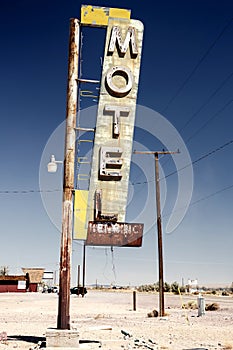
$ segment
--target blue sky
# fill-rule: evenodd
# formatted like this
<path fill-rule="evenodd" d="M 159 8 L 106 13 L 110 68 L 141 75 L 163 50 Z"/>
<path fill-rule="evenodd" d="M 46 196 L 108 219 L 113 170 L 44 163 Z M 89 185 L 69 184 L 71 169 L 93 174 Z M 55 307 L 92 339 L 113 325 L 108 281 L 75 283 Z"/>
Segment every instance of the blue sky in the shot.
<path fill-rule="evenodd" d="M 218 283 L 230 285 L 233 280 L 232 271 L 233 226 L 232 211 L 232 155 L 233 69 L 232 21 L 233 5 L 231 1 L 182 1 L 169 0 L 152 2 L 103 1 L 89 3 L 100 6 L 130 8 L 132 19 L 140 19 L 144 24 L 144 37 L 138 100 L 138 104 L 159 114 L 173 125 L 184 141 L 192 161 L 194 178 L 191 204 L 182 222 L 171 234 L 166 234 L 166 224 L 177 194 L 178 174 L 167 176 L 177 170 L 169 156 L 160 160 L 162 177 L 166 177 L 166 182 L 161 180 L 162 196 L 167 195 L 163 208 L 165 281 L 171 282 L 198 278 L 199 284 Z M 43 205 L 40 191 L 59 189 L 62 184 L 62 169 L 48 181 L 47 188 L 39 188 L 40 164 L 45 147 L 52 134 L 65 119 L 69 20 L 72 16 L 79 18 L 81 3 L 77 1 L 55 1 L 1 0 L 0 17 L 1 63 L 0 67 L 1 161 L 0 187 L 1 231 L 0 266 L 9 266 L 10 273 L 21 274 L 21 267 L 43 267 L 48 271 L 58 271 L 60 232 L 50 219 Z M 158 280 L 156 226 L 152 225 L 144 235 L 142 248 L 114 248 L 113 252 L 108 248 L 87 247 L 87 283 L 95 283 L 96 279 L 101 283 L 134 284 L 152 283 Z M 151 192 L 150 214 L 144 216 L 145 226 L 155 211 L 153 167 L 149 167 L 148 162 L 153 164 L 153 158 L 140 160 L 133 155 L 130 190 L 132 195 L 127 214 L 129 220 L 143 209 L 146 193 Z M 99 79 L 103 52 L 105 29 L 83 28 L 83 57 L 82 72 L 84 77 Z M 134 149 L 143 146 L 151 150 L 163 148 L 161 142 L 136 129 Z M 82 242 L 74 242 L 72 267 L 73 273 L 72 285 L 76 283 L 77 265 L 82 263 Z M 58 158 L 64 148 L 62 137 L 54 146 L 54 152 Z M 61 194 L 59 190 L 52 199 L 54 207 L 59 214 Z M 81 109 L 97 105 L 92 99 L 82 98 Z M 152 135 L 156 134 L 156 118 L 152 116 L 151 123 Z M 145 171 L 146 175 L 138 167 L 138 162 Z M 139 126 L 142 115 L 137 115 Z"/>

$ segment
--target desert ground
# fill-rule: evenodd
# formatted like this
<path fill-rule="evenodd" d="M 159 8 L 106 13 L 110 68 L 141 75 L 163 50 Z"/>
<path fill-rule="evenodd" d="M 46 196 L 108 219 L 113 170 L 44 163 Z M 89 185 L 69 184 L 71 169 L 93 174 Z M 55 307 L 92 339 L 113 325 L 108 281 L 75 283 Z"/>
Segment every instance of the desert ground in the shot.
<path fill-rule="evenodd" d="M 157 293 L 136 293 L 136 310 L 133 310 L 133 291 L 103 291 L 89 290 L 84 298 L 71 294 L 71 308 L 70 313 L 71 329 L 78 329 L 81 349 L 94 349 L 99 348 L 111 350 L 115 349 L 188 350 L 225 350 L 233 349 L 233 296 L 220 296 L 204 295 L 206 304 L 215 302 L 219 304 L 220 309 L 216 311 L 206 311 L 204 315 L 198 317 L 198 309 L 182 309 L 182 304 L 197 300 L 197 295 L 187 295 L 177 296 L 170 294 L 165 294 L 165 317 L 148 317 L 148 313 L 155 309 L 158 310 L 159 297 Z M 46 331 L 50 328 L 56 328 L 58 298 L 58 294 L 26 293 L 0 293 L 0 350 L 6 349 L 10 350 L 19 349 L 37 349 L 46 347 Z"/>

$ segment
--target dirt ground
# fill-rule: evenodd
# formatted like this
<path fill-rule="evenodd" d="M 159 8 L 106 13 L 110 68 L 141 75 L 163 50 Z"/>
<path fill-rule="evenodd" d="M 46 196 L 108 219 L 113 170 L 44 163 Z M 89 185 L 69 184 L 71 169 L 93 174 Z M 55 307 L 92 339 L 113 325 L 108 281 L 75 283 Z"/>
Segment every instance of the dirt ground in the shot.
<path fill-rule="evenodd" d="M 206 304 L 216 302 L 221 308 L 217 311 L 206 311 L 204 316 L 198 317 L 198 310 L 182 309 L 181 304 L 197 300 L 197 296 L 192 295 L 178 296 L 165 294 L 165 301 L 166 317 L 148 317 L 147 314 L 158 307 L 159 298 L 158 294 L 150 293 L 136 293 L 136 311 L 133 310 L 133 292 L 109 291 L 108 292 L 89 290 L 84 298 L 71 294 L 71 329 L 77 329 L 80 337 L 80 349 L 94 349 L 99 348 L 111 350 L 115 349 L 188 350 L 225 350 L 233 350 L 233 296 L 204 296 Z M 56 328 L 58 298 L 57 294 L 27 293 L 0 293 L 0 350 L 27 349 L 38 349 L 46 346 L 46 330 L 50 328 Z"/>

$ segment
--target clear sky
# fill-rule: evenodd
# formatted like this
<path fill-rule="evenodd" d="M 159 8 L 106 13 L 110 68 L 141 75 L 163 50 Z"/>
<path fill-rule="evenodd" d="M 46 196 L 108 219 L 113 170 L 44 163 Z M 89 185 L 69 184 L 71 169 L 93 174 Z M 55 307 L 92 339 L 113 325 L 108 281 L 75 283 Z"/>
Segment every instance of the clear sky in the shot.
<path fill-rule="evenodd" d="M 144 24 L 144 35 L 135 134 L 134 150 L 160 150 L 170 144 L 182 148 L 183 152 L 173 157 L 164 156 L 160 161 L 164 255 L 164 279 L 168 282 L 197 279 L 200 285 L 218 283 L 230 285 L 233 280 L 233 236 L 232 232 L 233 222 L 232 208 L 233 180 L 232 176 L 233 124 L 232 120 L 233 104 L 233 43 L 233 3 L 229 0 L 202 0 L 128 1 L 95 1 L 91 5 L 126 8 L 131 9 L 131 18 L 141 20 Z M 59 267 L 60 232 L 59 227 L 61 206 L 62 166 L 56 174 L 46 174 L 46 163 L 53 152 L 58 159 L 62 157 L 64 146 L 63 125 L 66 109 L 67 61 L 68 54 L 69 20 L 73 17 L 80 18 L 81 2 L 72 0 L 39 0 L 2 0 L 0 15 L 0 97 L 1 132 L 0 143 L 1 154 L 0 191 L 1 231 L 0 266 L 8 266 L 11 274 L 22 274 L 21 267 L 43 267 L 48 271 L 57 271 Z M 86 283 L 138 285 L 158 281 L 158 266 L 156 216 L 154 189 L 154 157 L 133 155 L 132 162 L 127 220 L 132 221 L 139 217 L 145 225 L 145 231 L 142 248 L 108 248 L 87 247 Z M 99 79 L 103 52 L 105 29 L 83 28 L 82 76 L 86 78 Z M 184 199 L 192 191 L 191 201 L 182 222 L 170 232 L 168 222 L 178 194 Z M 76 285 L 77 265 L 82 265 L 83 242 L 75 241 L 73 245 L 72 268 L 72 284 Z M 80 107 L 93 112 L 96 107 L 96 102 L 83 96 Z M 53 209 L 53 214 L 45 212 L 48 200 Z M 181 200 L 174 211 L 184 213 Z M 40 183 L 40 176 L 45 176 L 47 182 Z M 95 86 L 90 86 L 91 90 L 95 93 Z M 60 137 L 54 141 L 52 135 Z M 186 185 L 180 187 L 180 181 Z"/>

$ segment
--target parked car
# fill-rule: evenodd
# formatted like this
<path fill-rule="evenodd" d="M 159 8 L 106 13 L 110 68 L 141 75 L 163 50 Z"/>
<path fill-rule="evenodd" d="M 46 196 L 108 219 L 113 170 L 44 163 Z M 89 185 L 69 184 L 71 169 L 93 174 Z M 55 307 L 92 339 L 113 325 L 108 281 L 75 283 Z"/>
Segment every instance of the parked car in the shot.
<path fill-rule="evenodd" d="M 52 287 L 52 291 L 53 293 L 57 293 L 57 295 L 59 290 L 57 286 L 53 286 L 55 287 Z"/>
<path fill-rule="evenodd" d="M 58 293 L 58 287 L 54 286 L 52 287 L 44 286 L 43 291 L 42 289 L 42 293 Z"/>
<path fill-rule="evenodd" d="M 78 286 L 80 287 L 74 287 L 70 289 L 70 293 L 73 294 L 80 295 L 84 296 L 87 292 L 87 291 L 86 287 Z"/>

